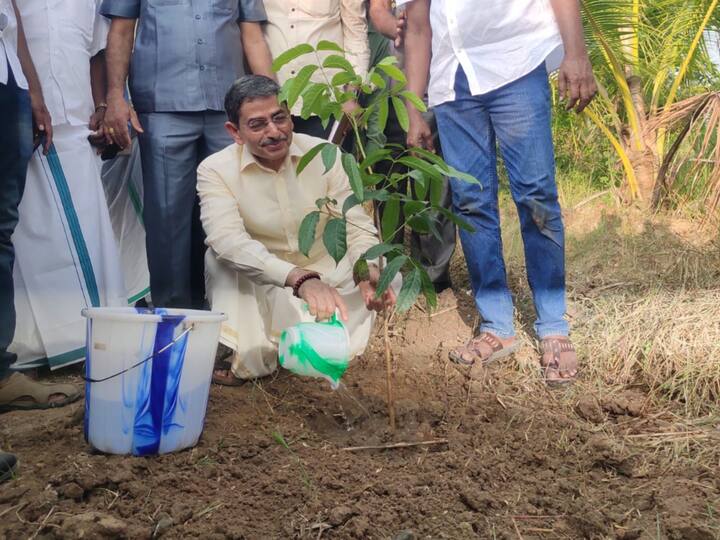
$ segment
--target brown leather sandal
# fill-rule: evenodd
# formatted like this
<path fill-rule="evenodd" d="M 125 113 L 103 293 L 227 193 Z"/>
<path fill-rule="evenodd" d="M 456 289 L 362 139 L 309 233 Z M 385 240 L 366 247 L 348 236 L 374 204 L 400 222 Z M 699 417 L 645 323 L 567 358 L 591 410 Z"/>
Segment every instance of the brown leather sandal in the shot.
<path fill-rule="evenodd" d="M 82 392 L 75 386 L 71 384 L 59 384 L 38 382 L 20 373 L 15 373 L 0 384 L 0 412 L 19 410 L 46 409 L 62 407 L 76 401 L 82 396 Z M 63 396 L 62 399 L 52 400 L 53 396 Z"/>
<path fill-rule="evenodd" d="M 485 365 L 513 354 L 519 348 L 519 343 L 517 340 L 511 344 L 504 346 L 498 337 L 491 333 L 487 332 L 483 332 L 464 345 L 451 350 L 449 353 L 450 360 L 458 364 L 470 366 L 479 361 Z"/>
<path fill-rule="evenodd" d="M 231 368 L 232 366 L 232 362 L 226 358 L 216 359 L 214 365 L 212 379 L 212 383 L 221 386 L 230 386 L 232 387 L 241 386 L 247 382 L 246 380 L 237 378 L 233 373 Z M 225 372 L 224 374 L 220 374 L 219 372 Z"/>
<path fill-rule="evenodd" d="M 566 385 L 575 382 L 577 374 L 577 358 L 575 350 L 569 338 L 561 336 L 555 336 L 542 339 L 541 344 L 542 355 L 541 360 L 541 365 L 545 382 L 550 385 Z M 568 359 L 572 366 L 568 370 Z"/>

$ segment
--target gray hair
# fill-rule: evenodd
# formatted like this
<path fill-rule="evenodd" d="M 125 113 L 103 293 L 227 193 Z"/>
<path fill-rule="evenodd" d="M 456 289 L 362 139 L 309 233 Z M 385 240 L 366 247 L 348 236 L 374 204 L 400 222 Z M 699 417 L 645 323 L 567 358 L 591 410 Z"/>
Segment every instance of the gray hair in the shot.
<path fill-rule="evenodd" d="M 224 102 L 225 110 L 229 120 L 233 123 L 237 125 L 239 121 L 239 114 L 240 108 L 244 102 L 263 97 L 278 96 L 280 89 L 278 83 L 268 77 L 260 75 L 244 75 L 234 82 L 226 94 Z"/>

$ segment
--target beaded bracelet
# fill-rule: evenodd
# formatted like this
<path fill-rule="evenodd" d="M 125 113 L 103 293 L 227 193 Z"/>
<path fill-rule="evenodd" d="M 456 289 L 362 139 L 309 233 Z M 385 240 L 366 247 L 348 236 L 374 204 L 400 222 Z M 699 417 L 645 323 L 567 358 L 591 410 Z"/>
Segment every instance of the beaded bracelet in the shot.
<path fill-rule="evenodd" d="M 320 273 L 312 272 L 308 272 L 296 280 L 296 281 L 292 288 L 294 297 L 300 298 L 299 291 L 302 285 L 307 281 L 313 279 L 321 279 Z"/>

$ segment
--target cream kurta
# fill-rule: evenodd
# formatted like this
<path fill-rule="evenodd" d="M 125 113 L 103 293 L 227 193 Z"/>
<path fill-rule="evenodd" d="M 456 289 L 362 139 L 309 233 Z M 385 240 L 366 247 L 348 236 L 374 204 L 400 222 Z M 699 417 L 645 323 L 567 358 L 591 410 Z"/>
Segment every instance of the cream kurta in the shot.
<path fill-rule="evenodd" d="M 299 158 L 323 140 L 300 134 L 294 134 L 289 156 L 278 173 L 257 163 L 246 147 L 234 144 L 206 159 L 197 169 L 202 223 L 207 235 L 206 275 L 208 296 L 213 310 L 224 312 L 229 316 L 221 331 L 221 342 L 236 351 L 232 372 L 241 379 L 259 377 L 275 371 L 277 357 L 277 343 L 281 332 L 289 326 L 312 318 L 303 310 L 302 302 L 284 285 L 289 272 L 297 266 L 319 272 L 325 282 L 337 288 L 347 305 L 351 317 L 347 325 L 351 338 L 352 355 L 361 354 L 368 341 L 373 321 L 372 312 L 368 311 L 352 279 L 352 266 L 363 253 L 378 242 L 372 220 L 360 205 L 346 212 L 348 221 L 358 226 L 347 226 L 348 253 L 337 266 L 322 244 L 322 233 L 328 217 L 323 214 L 318 225 L 316 239 L 308 258 L 299 252 L 297 236 L 301 222 L 307 214 L 317 209 L 314 201 L 326 197 L 337 200 L 339 209 L 352 192 L 339 158 L 328 173 L 324 175 L 324 165 L 318 155 L 298 176 L 295 171 Z"/>
<path fill-rule="evenodd" d="M 366 76 L 369 67 L 370 53 L 367 35 L 366 1 L 362 0 L 263 0 L 268 20 L 264 25 L 264 33 L 271 53 L 274 59 L 285 51 L 300 44 L 308 43 L 314 46 L 323 40 L 334 42 L 345 50 L 345 55 L 361 78 Z M 307 65 L 311 56 L 301 56 L 283 67 L 277 75 L 281 84 L 298 73 L 301 68 Z M 299 115 L 301 110 L 301 99 L 292 110 L 293 114 Z M 317 72 L 312 79 L 317 82 L 324 82 L 322 74 Z M 326 56 L 336 52 L 320 52 L 321 59 Z"/>

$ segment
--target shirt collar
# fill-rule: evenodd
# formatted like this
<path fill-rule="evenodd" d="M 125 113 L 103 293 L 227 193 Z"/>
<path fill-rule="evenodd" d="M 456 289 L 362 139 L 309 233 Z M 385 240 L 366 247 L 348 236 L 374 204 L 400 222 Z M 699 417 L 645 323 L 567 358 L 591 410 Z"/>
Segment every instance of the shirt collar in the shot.
<path fill-rule="evenodd" d="M 240 171 L 243 171 L 247 168 L 253 165 L 268 172 L 276 172 L 273 170 L 266 167 L 258 162 L 255 157 L 250 151 L 248 145 L 238 145 L 238 151 L 240 155 Z M 295 137 L 293 137 L 293 141 L 290 145 L 289 152 L 289 159 L 296 163 L 306 152 L 299 147 L 296 142 Z M 282 171 L 286 165 L 284 164 L 278 173 Z"/>

